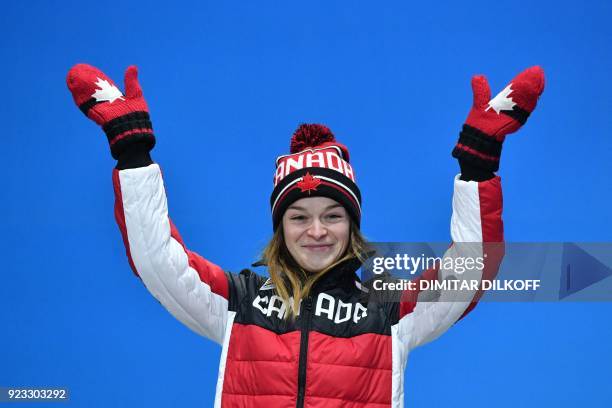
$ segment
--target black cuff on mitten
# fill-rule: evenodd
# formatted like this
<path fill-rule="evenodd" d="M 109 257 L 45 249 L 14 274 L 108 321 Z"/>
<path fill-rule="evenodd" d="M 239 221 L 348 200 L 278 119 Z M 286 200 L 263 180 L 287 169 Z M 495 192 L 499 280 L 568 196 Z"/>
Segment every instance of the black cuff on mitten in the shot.
<path fill-rule="evenodd" d="M 457 144 L 452 152 L 452 156 L 472 166 L 490 172 L 498 171 L 502 147 L 502 142 L 498 141 L 494 138 L 471 126 L 464 124 Z"/>
<path fill-rule="evenodd" d="M 464 181 L 478 181 L 476 182 L 486 181 L 491 179 L 496 176 L 493 172 L 473 165 L 460 158 L 458 160 L 461 170 L 461 174 L 460 179 Z"/>
<path fill-rule="evenodd" d="M 134 168 L 145 167 L 153 163 L 150 154 L 151 147 L 148 140 L 142 140 L 138 141 L 135 141 L 125 146 L 125 147 L 120 153 L 117 158 L 118 160 L 116 167 L 117 170 L 121 170 Z"/>
<path fill-rule="evenodd" d="M 153 134 L 152 124 L 148 113 L 143 111 L 137 111 L 115 118 L 104 125 L 103 129 L 107 136 L 110 145 L 113 158 L 118 159 L 124 150 L 130 149 L 130 145 L 135 143 L 148 145 L 150 150 L 155 146 L 155 138 Z"/>

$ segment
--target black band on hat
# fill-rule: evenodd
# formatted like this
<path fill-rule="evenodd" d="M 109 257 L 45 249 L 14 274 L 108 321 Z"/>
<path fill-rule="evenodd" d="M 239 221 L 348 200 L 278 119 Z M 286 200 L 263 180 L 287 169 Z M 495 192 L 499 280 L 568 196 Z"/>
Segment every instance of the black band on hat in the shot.
<path fill-rule="evenodd" d="M 322 196 L 330 198 L 340 203 L 347 211 L 349 215 L 359 227 L 361 216 L 361 195 L 358 187 L 352 180 L 343 174 L 331 169 L 319 167 L 309 167 L 297 170 L 286 176 L 275 188 L 272 193 L 270 200 L 273 218 L 273 227 L 275 231 L 278 226 L 285 211 L 292 203 L 302 198 Z M 303 190 L 300 185 L 304 178 L 308 174 L 316 180 L 316 188 Z"/>

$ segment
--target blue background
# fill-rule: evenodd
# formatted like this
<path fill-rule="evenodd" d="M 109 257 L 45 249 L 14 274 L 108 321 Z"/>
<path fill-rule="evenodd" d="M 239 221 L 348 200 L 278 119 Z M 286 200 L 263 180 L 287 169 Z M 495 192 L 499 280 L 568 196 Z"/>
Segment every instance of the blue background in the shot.
<path fill-rule="evenodd" d="M 212 406 L 220 348 L 189 331 L 163 310 L 130 271 L 112 210 L 111 158 L 102 132 L 76 109 L 64 82 L 68 68 L 80 61 L 98 66 L 121 85 L 124 67 L 136 63 L 154 121 L 158 143 L 153 157 L 163 166 L 171 214 L 189 246 L 227 269 L 238 270 L 254 261 L 272 233 L 268 202 L 275 155 L 286 153 L 291 133 L 300 122 L 325 122 L 349 148 L 364 199 L 363 231 L 375 241 L 447 241 L 453 177 L 459 168 L 449 154 L 471 104 L 470 75 L 486 73 L 494 95 L 523 68 L 538 64 L 546 70 L 547 88 L 526 127 L 506 141 L 500 173 L 504 182 L 506 239 L 510 241 L 612 241 L 611 188 L 611 130 L 612 8 L 609 2 L 438 2 L 430 5 L 413 2 L 268 2 L 49 2 L 4 3 L 0 19 L 0 56 L 3 187 L 0 201 L 3 271 L 0 286 L 0 386 L 68 386 L 73 394 L 69 406 Z M 406 402 L 408 407 L 466 406 L 477 407 L 612 406 L 611 380 L 612 352 L 612 303 L 493 304 L 487 302 L 437 341 L 412 353 L 406 375 Z"/>

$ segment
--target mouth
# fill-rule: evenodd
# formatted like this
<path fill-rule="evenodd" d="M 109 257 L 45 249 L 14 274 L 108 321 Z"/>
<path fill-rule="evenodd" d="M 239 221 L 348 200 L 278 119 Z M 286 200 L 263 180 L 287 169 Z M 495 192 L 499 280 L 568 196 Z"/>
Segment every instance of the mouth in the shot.
<path fill-rule="evenodd" d="M 333 248 L 334 244 L 305 244 L 307 245 L 302 245 L 302 248 L 306 249 L 307 251 L 318 252 L 325 252 Z"/>

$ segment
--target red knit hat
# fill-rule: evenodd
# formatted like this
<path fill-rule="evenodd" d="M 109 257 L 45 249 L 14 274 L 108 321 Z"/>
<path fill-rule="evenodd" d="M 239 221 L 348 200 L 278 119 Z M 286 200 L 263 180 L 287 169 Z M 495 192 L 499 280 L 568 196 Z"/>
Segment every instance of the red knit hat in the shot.
<path fill-rule="evenodd" d="M 317 124 L 301 124 L 293 134 L 290 147 L 290 154 L 281 156 L 276 159 L 276 171 L 273 179 L 274 187 L 270 200 L 272 211 L 274 231 L 278 227 L 285 211 L 292 203 L 302 198 L 320 196 L 328 197 L 342 204 L 359 227 L 361 216 L 361 194 L 356 184 L 354 171 L 349 162 L 349 151 L 343 144 L 338 143 L 330 129 L 323 125 Z"/>

